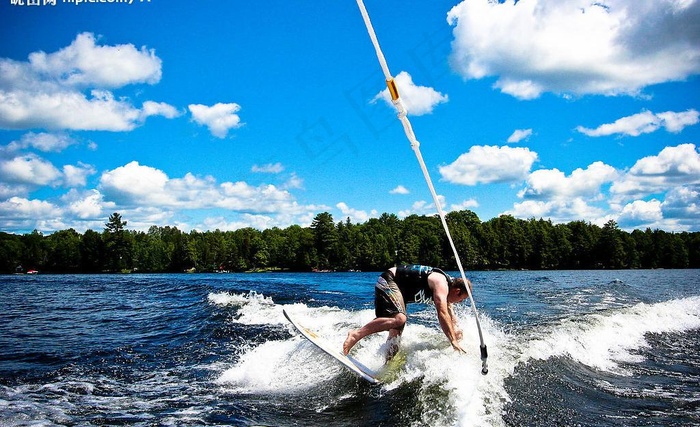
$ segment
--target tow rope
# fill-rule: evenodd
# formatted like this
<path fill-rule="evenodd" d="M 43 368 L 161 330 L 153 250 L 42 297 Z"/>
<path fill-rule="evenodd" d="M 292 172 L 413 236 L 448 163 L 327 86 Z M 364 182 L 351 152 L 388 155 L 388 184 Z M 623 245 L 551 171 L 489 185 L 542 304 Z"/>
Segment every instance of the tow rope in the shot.
<path fill-rule="evenodd" d="M 420 151 L 420 144 L 415 135 L 410 122 L 407 117 L 407 111 L 400 97 L 399 92 L 394 79 L 390 73 L 386 60 L 382 52 L 367 11 L 362 0 L 356 0 L 361 13 L 370 38 L 375 49 L 377 57 L 385 77 L 387 86 L 393 103 L 398 113 L 398 118 L 403 126 L 404 131 L 417 158 L 440 218 L 443 227 L 451 247 L 462 278 L 466 282 L 467 280 L 461 262 L 446 221 L 445 214 L 439 201 L 430 176 Z M 485 345 L 478 314 L 471 291 L 467 285 L 466 287 L 469 297 L 476 322 L 480 341 L 480 350 L 482 365 L 481 371 L 484 375 L 488 373 L 487 359 L 488 357 L 487 346 Z"/>

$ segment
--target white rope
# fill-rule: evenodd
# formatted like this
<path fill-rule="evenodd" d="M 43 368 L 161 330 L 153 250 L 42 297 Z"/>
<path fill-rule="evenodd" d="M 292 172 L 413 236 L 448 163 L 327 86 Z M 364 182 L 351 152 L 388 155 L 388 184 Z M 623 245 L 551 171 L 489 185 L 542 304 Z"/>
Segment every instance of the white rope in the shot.
<path fill-rule="evenodd" d="M 455 246 L 446 220 L 445 215 L 419 148 L 420 144 L 417 139 L 410 123 L 407 117 L 407 111 L 400 97 L 393 78 L 389 71 L 387 63 L 381 49 L 367 11 L 362 0 L 357 0 L 358 5 L 381 67 L 385 76 L 389 91 L 392 96 L 392 102 L 395 106 L 398 113 L 398 117 L 402 124 L 407 138 L 409 141 L 419 163 L 440 218 L 443 227 L 452 250 L 462 278 L 466 283 L 467 279 L 459 256 Z M 468 286 L 466 286 L 472 309 L 474 313 L 480 341 L 480 348 L 482 364 L 482 374 L 488 373 L 487 360 L 487 349 L 485 345 L 478 314 L 472 293 Z"/>

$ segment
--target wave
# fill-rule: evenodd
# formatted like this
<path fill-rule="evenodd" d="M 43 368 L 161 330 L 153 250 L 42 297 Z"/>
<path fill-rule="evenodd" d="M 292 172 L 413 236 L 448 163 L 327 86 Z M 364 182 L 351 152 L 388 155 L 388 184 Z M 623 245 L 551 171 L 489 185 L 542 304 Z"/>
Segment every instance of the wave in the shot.
<path fill-rule="evenodd" d="M 406 387 L 416 387 L 422 423 L 432 425 L 505 425 L 502 415 L 511 398 L 505 383 L 519 367 L 530 363 L 562 356 L 593 369 L 619 375 L 629 375 L 622 363 L 640 363 L 643 358 L 638 350 L 648 347 L 647 334 L 676 333 L 700 328 L 700 297 L 691 297 L 652 304 L 641 303 L 630 307 L 567 317 L 554 323 L 527 330 L 506 331 L 507 325 L 500 324 L 482 313 L 480 318 L 489 352 L 489 375 L 480 374 L 479 341 L 470 307 L 460 307 L 457 312 L 464 335 L 464 346 L 469 353 L 465 356 L 453 351 L 439 328 L 432 307 L 411 314 L 402 338 L 401 353 L 405 360 L 389 381 L 379 386 L 378 394 L 388 394 Z M 230 321 L 245 325 L 265 325 L 271 328 L 287 329 L 280 339 L 266 341 L 259 344 L 244 344 L 235 349 L 239 358 L 223 370 L 214 381 L 228 393 L 288 395 L 301 394 L 330 382 L 352 382 L 353 377 L 339 365 L 297 334 L 284 318 L 282 308 L 294 312 L 302 324 L 310 327 L 340 349 L 348 330 L 362 325 L 374 317 L 373 309 L 346 310 L 335 307 L 311 307 L 302 303 L 278 305 L 269 297 L 252 292 L 247 294 L 214 293 L 209 295 L 209 303 L 236 308 L 236 313 Z M 372 369 L 380 371 L 383 367 L 386 334 L 377 334 L 360 341 L 353 351 L 353 356 Z M 355 387 L 362 387 L 363 383 L 355 378 Z"/>
<path fill-rule="evenodd" d="M 532 336 L 520 338 L 517 345 L 521 350 L 517 363 L 525 363 L 530 359 L 543 360 L 558 356 L 567 356 L 580 363 L 596 369 L 622 375 L 628 375 L 627 371 L 620 366 L 620 362 L 637 363 L 642 361 L 641 357 L 635 350 L 649 347 L 646 336 L 651 333 L 676 333 L 700 328 L 700 297 L 696 296 L 652 304 L 639 303 L 631 307 L 563 319 L 557 324 L 531 331 Z"/>

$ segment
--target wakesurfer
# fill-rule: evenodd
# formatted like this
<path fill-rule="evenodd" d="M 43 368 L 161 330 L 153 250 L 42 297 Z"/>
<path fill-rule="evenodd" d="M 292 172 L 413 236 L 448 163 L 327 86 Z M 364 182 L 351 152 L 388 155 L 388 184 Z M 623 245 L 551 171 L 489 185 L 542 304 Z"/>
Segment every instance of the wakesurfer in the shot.
<path fill-rule="evenodd" d="M 457 324 L 457 319 L 453 310 L 453 304 L 468 299 L 472 288 L 471 281 L 451 277 L 441 269 L 417 264 L 389 268 L 381 274 L 375 286 L 375 319 L 360 328 L 349 331 L 343 346 L 343 352 L 346 356 L 356 343 L 364 337 L 378 332 L 389 331 L 388 340 L 389 346 L 386 359 L 390 360 L 398 350 L 400 337 L 407 321 L 406 303 L 435 303 L 438 320 L 442 330 L 455 350 L 466 353 L 459 343 L 463 335 Z"/>

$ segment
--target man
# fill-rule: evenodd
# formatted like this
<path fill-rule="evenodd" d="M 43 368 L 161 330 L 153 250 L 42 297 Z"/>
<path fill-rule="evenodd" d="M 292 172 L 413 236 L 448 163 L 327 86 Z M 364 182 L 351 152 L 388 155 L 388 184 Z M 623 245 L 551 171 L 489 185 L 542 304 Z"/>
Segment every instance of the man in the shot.
<path fill-rule="evenodd" d="M 389 361 L 398 351 L 398 342 L 407 320 L 406 304 L 417 302 L 425 303 L 434 302 L 441 328 L 455 350 L 465 352 L 458 342 L 462 339 L 462 332 L 457 325 L 457 320 L 451 305 L 460 302 L 469 297 L 464 280 L 460 278 L 454 279 L 440 269 L 421 265 L 404 265 L 397 267 L 393 267 L 381 274 L 375 286 L 375 312 L 376 318 L 359 329 L 355 329 L 350 331 L 343 345 L 343 353 L 347 355 L 357 342 L 368 335 L 384 331 L 389 331 L 388 341 L 390 344 L 387 355 Z M 472 287 L 471 282 L 466 280 L 471 292 Z"/>

